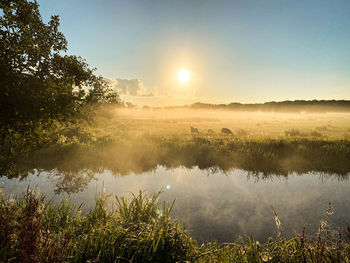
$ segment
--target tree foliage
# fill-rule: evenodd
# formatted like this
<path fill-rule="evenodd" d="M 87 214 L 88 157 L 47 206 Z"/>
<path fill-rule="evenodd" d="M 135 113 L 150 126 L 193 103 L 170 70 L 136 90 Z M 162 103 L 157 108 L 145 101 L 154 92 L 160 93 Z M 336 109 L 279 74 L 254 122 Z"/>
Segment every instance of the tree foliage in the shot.
<path fill-rule="evenodd" d="M 94 69 L 90 69 L 87 63 L 81 57 L 67 54 L 67 41 L 63 34 L 58 30 L 60 22 L 58 16 L 52 16 L 48 23 L 44 23 L 39 11 L 39 6 L 36 1 L 20 0 L 0 0 L 0 108 L 0 126 L 5 127 L 15 127 L 25 123 L 44 123 L 52 119 L 63 121 L 67 120 L 69 116 L 79 111 L 82 106 L 91 103 L 119 103 L 120 101 L 117 93 L 113 92 L 102 77 L 97 77 L 94 73 Z"/>
<path fill-rule="evenodd" d="M 274 102 L 276 101 L 262 103 L 244 104 L 235 102 L 228 104 L 218 104 L 200 103 L 200 102 L 190 105 L 191 108 L 202 109 L 222 109 L 226 110 L 247 111 L 255 111 L 278 112 L 337 112 L 350 112 L 350 100 L 295 100 L 293 101 L 286 101 Z"/>

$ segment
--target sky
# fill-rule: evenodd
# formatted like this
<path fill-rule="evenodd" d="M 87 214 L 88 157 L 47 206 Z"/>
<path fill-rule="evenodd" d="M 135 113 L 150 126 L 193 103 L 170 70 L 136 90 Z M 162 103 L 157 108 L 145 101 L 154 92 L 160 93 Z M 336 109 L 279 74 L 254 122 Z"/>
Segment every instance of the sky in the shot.
<path fill-rule="evenodd" d="M 38 0 L 44 21 L 48 21 L 50 15 L 59 15 L 61 20 L 61 29 L 68 41 L 68 53 L 81 56 L 86 59 L 90 66 L 97 68 L 96 73 L 108 79 L 113 87 L 119 90 L 123 98 L 139 105 L 168 105 L 188 104 L 197 101 L 216 103 L 238 102 L 247 103 L 301 99 L 350 99 L 350 0 L 307 0 L 303 1 L 287 0 L 178 0 L 174 1 L 160 0 L 99 0 Z M 177 78 L 177 73 L 182 69 L 187 69 L 191 80 L 182 84 Z"/>

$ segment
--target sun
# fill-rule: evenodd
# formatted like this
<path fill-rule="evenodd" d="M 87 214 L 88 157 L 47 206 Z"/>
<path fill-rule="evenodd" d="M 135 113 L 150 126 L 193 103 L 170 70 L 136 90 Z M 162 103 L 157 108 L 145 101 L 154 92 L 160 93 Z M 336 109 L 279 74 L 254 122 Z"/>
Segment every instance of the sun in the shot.
<path fill-rule="evenodd" d="M 182 69 L 178 72 L 177 77 L 179 81 L 184 83 L 189 81 L 190 77 L 189 71 L 185 69 Z"/>

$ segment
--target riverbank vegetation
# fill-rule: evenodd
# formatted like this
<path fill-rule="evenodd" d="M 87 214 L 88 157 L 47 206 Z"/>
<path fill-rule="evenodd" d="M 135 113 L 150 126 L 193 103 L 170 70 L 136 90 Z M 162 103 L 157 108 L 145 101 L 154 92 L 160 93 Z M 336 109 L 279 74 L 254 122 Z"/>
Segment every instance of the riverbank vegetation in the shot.
<path fill-rule="evenodd" d="M 320 224 L 318 233 L 313 237 L 307 237 L 302 233 L 290 239 L 284 238 L 278 215 L 274 211 L 278 237 L 268 239 L 265 243 L 256 242 L 251 238 L 242 238 L 231 243 L 220 244 L 214 243 L 200 242 L 192 239 L 181 226 L 180 222 L 169 217 L 173 204 L 158 205 L 159 194 L 147 195 L 141 192 L 131 197 L 113 197 L 103 193 L 97 198 L 95 207 L 86 214 L 81 214 L 81 207 L 70 204 L 68 199 L 56 204 L 45 202 L 44 196 L 28 189 L 27 193 L 17 199 L 0 197 L 0 261 L 5 262 L 183 262 L 187 261 L 192 262 L 348 262 L 350 258 L 350 229 L 337 229 L 331 224 L 329 219 L 333 212 L 330 205 L 325 218 Z M 114 199 L 114 205 L 108 203 L 110 199 Z"/>
<path fill-rule="evenodd" d="M 159 165 L 171 168 L 182 166 L 190 168 L 197 166 L 202 169 L 218 168 L 224 171 L 236 168 L 242 169 L 256 173 L 286 175 L 293 172 L 304 173 L 315 171 L 336 174 L 346 178 L 350 169 L 350 145 L 349 134 L 350 116 L 346 114 L 315 114 L 291 114 L 233 113 L 214 112 L 210 118 L 210 114 L 202 111 L 142 110 L 128 109 L 109 106 L 91 110 L 88 114 L 89 118 L 79 118 L 76 123 L 62 126 L 45 135 L 46 141 L 31 140 L 36 143 L 29 154 L 18 154 L 10 161 L 4 157 L 4 163 L 13 165 L 3 165 L 3 174 L 12 175 L 23 175 L 34 169 L 52 170 L 57 169 L 64 174 L 76 174 L 80 171 L 97 172 L 107 168 L 116 174 L 140 173 L 153 170 Z M 223 126 L 232 130 L 233 134 L 223 134 L 219 131 Z M 196 126 L 200 132 L 192 134 L 190 126 Z M 18 152 L 12 147 L 11 151 Z"/>

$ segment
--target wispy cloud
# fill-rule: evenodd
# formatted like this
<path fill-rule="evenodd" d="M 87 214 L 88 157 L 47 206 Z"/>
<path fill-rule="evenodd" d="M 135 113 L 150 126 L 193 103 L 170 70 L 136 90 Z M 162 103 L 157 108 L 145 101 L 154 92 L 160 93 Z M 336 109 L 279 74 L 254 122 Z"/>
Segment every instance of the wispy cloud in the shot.
<path fill-rule="evenodd" d="M 123 100 L 127 101 L 139 106 L 145 105 L 152 106 L 175 106 L 188 105 L 196 102 L 211 103 L 227 103 L 230 101 L 224 101 L 212 98 L 202 97 L 204 96 L 198 96 L 195 89 L 188 90 L 184 93 L 164 92 L 164 90 L 160 92 L 157 88 L 150 89 L 146 88 L 141 80 L 137 78 L 131 79 L 125 79 L 118 78 L 114 79 L 105 79 L 110 85 L 113 89 L 117 90 Z"/>
<path fill-rule="evenodd" d="M 136 96 L 158 96 L 158 89 L 155 89 L 149 90 L 145 88 L 141 80 L 134 78 L 136 79 L 125 79 L 117 78 L 115 79 L 106 79 L 106 80 L 110 85 L 113 89 L 117 90 L 121 95 Z"/>

